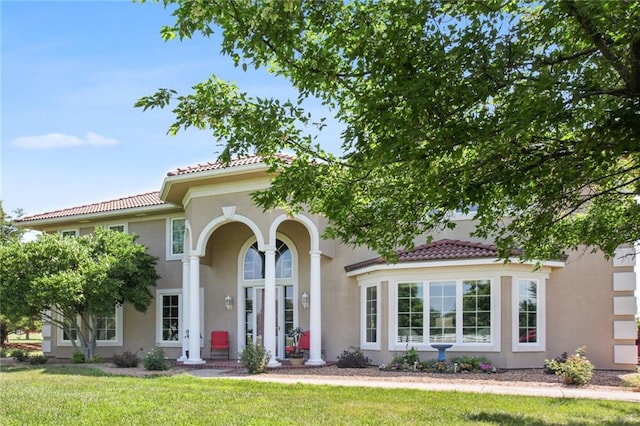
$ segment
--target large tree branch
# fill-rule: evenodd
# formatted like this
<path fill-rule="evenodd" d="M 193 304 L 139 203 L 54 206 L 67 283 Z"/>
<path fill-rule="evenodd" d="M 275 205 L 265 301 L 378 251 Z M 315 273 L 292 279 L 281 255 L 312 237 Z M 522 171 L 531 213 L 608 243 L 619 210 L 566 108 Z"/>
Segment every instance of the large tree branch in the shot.
<path fill-rule="evenodd" d="M 568 13 L 574 17 L 597 48 L 602 54 L 611 64 L 625 84 L 629 87 L 631 80 L 629 72 L 621 61 L 613 52 L 610 48 L 609 44 L 598 30 L 592 21 L 579 10 L 578 3 L 572 0 L 564 0 L 564 4 Z"/>

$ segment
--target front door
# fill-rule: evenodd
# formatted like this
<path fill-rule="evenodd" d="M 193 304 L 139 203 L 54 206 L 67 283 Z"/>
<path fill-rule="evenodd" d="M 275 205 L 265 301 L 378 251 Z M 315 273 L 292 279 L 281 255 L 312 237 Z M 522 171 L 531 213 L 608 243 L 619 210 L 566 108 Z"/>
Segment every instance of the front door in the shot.
<path fill-rule="evenodd" d="M 294 326 L 294 308 L 293 285 L 277 285 L 276 290 L 276 352 L 275 357 L 279 359 L 284 359 L 286 355 L 284 350 L 287 343 L 287 334 Z M 245 290 L 245 310 L 244 314 L 245 322 L 245 339 L 259 345 L 264 345 L 264 316 L 265 312 L 264 297 L 264 287 L 247 287 Z"/>

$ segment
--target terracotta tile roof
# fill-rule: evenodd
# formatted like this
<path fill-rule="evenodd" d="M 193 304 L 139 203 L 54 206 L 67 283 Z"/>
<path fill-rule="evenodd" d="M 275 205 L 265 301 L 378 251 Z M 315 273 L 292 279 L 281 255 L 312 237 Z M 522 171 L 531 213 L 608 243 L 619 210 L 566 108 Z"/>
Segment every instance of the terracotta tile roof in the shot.
<path fill-rule="evenodd" d="M 398 263 L 431 261 L 436 260 L 455 260 L 475 258 L 497 258 L 498 254 L 497 247 L 494 245 L 457 240 L 444 239 L 416 247 L 412 250 L 401 250 L 397 252 L 398 258 Z M 369 266 L 388 263 L 381 257 L 376 258 L 345 266 L 345 270 L 348 272 Z"/>
<path fill-rule="evenodd" d="M 145 207 L 167 204 L 159 198 L 159 192 L 148 192 L 150 193 L 141 194 L 118 199 L 90 204 L 78 207 L 75 207 L 23 217 L 16 221 L 21 223 L 42 220 L 70 217 L 82 215 L 101 213 Z"/>
<path fill-rule="evenodd" d="M 256 155 L 252 155 L 250 156 L 242 157 L 231 160 L 229 164 L 226 165 L 221 162 L 210 162 L 189 166 L 182 168 L 178 168 L 167 173 L 167 176 L 177 176 L 206 171 L 226 169 L 229 168 L 263 163 L 264 157 Z M 286 162 L 291 162 L 294 157 L 286 154 L 278 154 L 275 156 Z"/>

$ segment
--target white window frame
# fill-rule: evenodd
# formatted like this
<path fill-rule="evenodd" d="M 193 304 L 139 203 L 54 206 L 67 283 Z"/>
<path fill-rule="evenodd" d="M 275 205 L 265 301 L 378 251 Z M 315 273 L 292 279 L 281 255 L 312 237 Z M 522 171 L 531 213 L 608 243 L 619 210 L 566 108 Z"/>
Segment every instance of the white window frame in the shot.
<path fill-rule="evenodd" d="M 60 231 L 60 235 L 63 236 L 67 233 L 73 233 L 75 238 L 79 236 L 79 229 L 77 228 L 74 229 L 61 229 Z"/>
<path fill-rule="evenodd" d="M 374 283 L 360 283 L 360 290 L 361 295 L 360 306 L 360 348 L 367 350 L 381 350 L 381 324 L 383 320 L 381 308 L 382 307 L 381 286 L 379 282 Z M 367 342 L 367 314 L 366 310 L 367 306 L 367 290 L 370 288 L 376 288 L 376 342 Z"/>
<path fill-rule="evenodd" d="M 513 276 L 512 281 L 512 352 L 542 352 L 546 350 L 546 324 L 545 320 L 546 316 L 545 300 L 546 284 L 546 279 L 536 276 Z M 537 342 L 528 343 L 519 341 L 520 337 L 519 332 L 519 283 L 523 280 L 537 282 L 537 310 L 536 315 L 537 333 Z"/>
<path fill-rule="evenodd" d="M 188 320 L 185 316 L 184 309 L 184 299 L 181 288 L 172 288 L 168 289 L 156 289 L 156 345 L 159 347 L 182 347 L 183 336 L 185 327 L 183 321 Z M 162 296 L 167 295 L 178 295 L 178 340 L 174 341 L 168 341 L 162 340 Z M 200 328 L 201 332 L 200 341 L 200 346 L 204 347 L 205 336 L 207 332 L 204 328 L 204 289 L 200 287 Z"/>
<path fill-rule="evenodd" d="M 185 220 L 185 230 L 186 228 L 186 218 L 183 216 L 176 216 L 172 217 L 168 217 L 166 220 L 166 261 L 177 260 L 183 260 L 184 250 L 186 250 L 186 241 L 183 245 L 183 253 L 173 253 L 173 225 L 174 221 L 179 220 Z"/>
<path fill-rule="evenodd" d="M 107 224 L 103 227 L 106 229 L 111 229 L 115 227 L 122 226 L 123 228 L 123 233 L 128 234 L 128 223 L 124 222 L 126 223 L 115 223 Z"/>
<path fill-rule="evenodd" d="M 121 305 L 115 307 L 116 331 L 116 340 L 96 340 L 96 347 L 123 346 L 123 306 Z M 57 340 L 58 346 L 73 346 L 72 341 L 64 338 L 64 332 L 62 328 L 56 326 L 57 330 Z M 60 315 L 60 320 L 64 321 L 64 317 Z"/>
<path fill-rule="evenodd" d="M 393 281 L 389 280 L 389 310 L 389 316 L 388 351 L 402 351 L 413 346 L 416 350 L 435 351 L 429 340 L 429 282 L 456 281 L 456 340 L 449 351 L 468 351 L 499 352 L 501 348 L 501 306 L 500 275 L 483 272 L 455 273 L 431 273 L 427 271 L 421 274 L 407 274 L 403 276 L 394 276 Z M 463 280 L 489 280 L 491 288 L 491 342 L 485 343 L 463 343 L 462 298 Z M 398 342 L 397 317 L 398 285 L 404 283 L 421 283 L 423 287 L 423 295 L 424 299 L 423 308 L 424 328 L 423 342 L 419 343 Z"/>

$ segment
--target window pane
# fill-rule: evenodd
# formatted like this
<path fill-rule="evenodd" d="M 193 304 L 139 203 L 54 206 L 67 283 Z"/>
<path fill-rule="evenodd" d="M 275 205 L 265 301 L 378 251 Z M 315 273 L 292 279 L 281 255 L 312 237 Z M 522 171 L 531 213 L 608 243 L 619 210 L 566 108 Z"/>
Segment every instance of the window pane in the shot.
<path fill-rule="evenodd" d="M 286 244 L 280 240 L 276 240 L 276 266 L 275 264 L 276 271 L 276 278 L 290 278 L 293 276 L 292 271 L 292 257 L 291 252 Z"/>
<path fill-rule="evenodd" d="M 365 337 L 367 343 L 377 343 L 377 287 L 371 286 L 366 288 L 365 313 L 365 324 L 366 330 Z"/>
<path fill-rule="evenodd" d="M 423 283 L 398 283 L 398 289 L 397 312 L 397 343 L 409 342 L 414 342 L 419 343 L 423 342 L 424 330 L 424 322 L 423 318 L 424 312 L 423 287 Z"/>
<path fill-rule="evenodd" d="M 102 341 L 116 340 L 116 322 L 115 315 L 115 310 L 113 315 L 101 316 L 96 317 L 96 326 L 97 340 Z"/>
<path fill-rule="evenodd" d="M 462 338 L 464 343 L 491 343 L 490 328 L 491 330 L 490 312 L 491 298 L 490 294 L 491 290 L 490 280 L 467 280 L 463 282 L 463 321 Z"/>
<path fill-rule="evenodd" d="M 518 316 L 519 320 L 518 329 L 520 343 L 537 343 L 537 289 L 537 281 L 531 280 L 519 280 L 518 285 L 518 306 L 519 312 Z"/>
<path fill-rule="evenodd" d="M 172 253 L 173 255 L 182 254 L 184 253 L 184 245 L 185 223 L 185 219 L 172 219 L 171 224 L 171 233 Z"/>
<path fill-rule="evenodd" d="M 438 343 L 442 342 L 447 343 L 454 343 L 456 340 L 456 281 L 447 281 L 445 282 L 430 282 L 429 287 L 430 310 L 429 317 L 429 342 Z"/>
<path fill-rule="evenodd" d="M 264 253 L 259 252 L 257 247 L 257 243 L 255 243 L 246 251 L 244 258 L 244 271 L 243 275 L 245 280 L 260 279 L 264 279 Z"/>
<path fill-rule="evenodd" d="M 162 341 L 178 341 L 179 339 L 179 295 L 163 295 L 162 302 Z"/>

